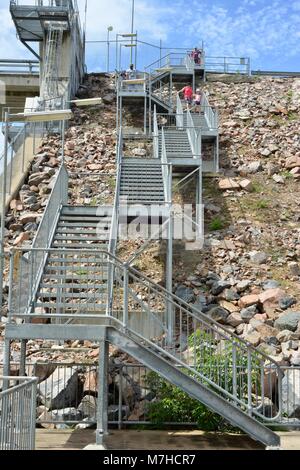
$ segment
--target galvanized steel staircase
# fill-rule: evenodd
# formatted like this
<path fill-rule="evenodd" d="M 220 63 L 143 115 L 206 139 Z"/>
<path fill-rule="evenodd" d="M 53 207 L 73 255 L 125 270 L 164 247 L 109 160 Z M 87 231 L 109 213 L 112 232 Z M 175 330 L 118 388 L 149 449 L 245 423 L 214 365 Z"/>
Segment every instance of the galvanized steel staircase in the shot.
<path fill-rule="evenodd" d="M 128 204 L 143 204 L 147 205 L 154 204 L 163 204 L 165 199 L 164 196 L 164 187 L 161 161 L 156 159 L 127 158 L 123 158 L 122 161 L 120 190 L 120 198 L 127 201 Z"/>
<path fill-rule="evenodd" d="M 199 127 L 203 129 L 204 129 L 208 128 L 208 124 L 204 114 L 202 113 L 191 113 L 192 119 L 195 126 L 195 127 Z M 185 112 L 183 115 L 183 122 L 185 128 L 187 125 L 187 115 Z"/>
<path fill-rule="evenodd" d="M 98 250 L 108 251 L 112 212 L 112 207 L 103 207 L 99 209 L 88 207 L 78 207 L 64 206 L 61 211 L 56 228 L 51 248 L 48 254 L 36 295 L 34 301 L 31 306 L 35 312 L 37 308 L 41 313 L 72 315 L 87 312 L 95 314 L 105 314 L 107 308 L 108 282 L 108 264 L 104 257 L 97 255 Z"/>
<path fill-rule="evenodd" d="M 185 159 L 191 159 L 193 155 L 192 149 L 186 129 L 169 128 L 165 128 L 164 132 L 167 157 L 169 159 L 177 158 L 176 159 L 184 158 Z M 163 132 L 159 131 L 159 152 L 161 155 L 162 145 L 162 133 Z"/>

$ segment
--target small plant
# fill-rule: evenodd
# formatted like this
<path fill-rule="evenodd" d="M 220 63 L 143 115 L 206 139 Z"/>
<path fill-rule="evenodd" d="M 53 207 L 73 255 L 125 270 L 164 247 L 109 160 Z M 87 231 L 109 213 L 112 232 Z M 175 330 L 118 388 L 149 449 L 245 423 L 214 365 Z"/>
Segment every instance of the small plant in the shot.
<path fill-rule="evenodd" d="M 98 206 L 99 202 L 97 198 L 98 197 L 93 197 L 90 202 L 90 206 L 94 206 L 92 207 Z"/>
<path fill-rule="evenodd" d="M 219 231 L 224 229 L 224 223 L 222 219 L 218 217 L 215 217 L 211 222 L 209 225 L 210 232 L 211 231 Z"/>
<path fill-rule="evenodd" d="M 288 121 L 294 121 L 299 119 L 299 114 L 298 114 L 294 112 L 289 112 L 288 117 Z"/>
<path fill-rule="evenodd" d="M 289 172 L 291 171 L 286 170 L 286 171 L 281 172 L 281 176 L 287 179 L 293 179 L 293 175 Z"/>
<path fill-rule="evenodd" d="M 111 189 L 115 189 L 116 187 L 116 181 L 115 177 L 109 177 L 107 183 L 108 187 Z"/>
<path fill-rule="evenodd" d="M 88 271 L 86 270 L 79 270 L 75 273 L 79 276 L 84 276 L 88 275 Z"/>
<path fill-rule="evenodd" d="M 261 183 L 257 181 L 253 181 L 252 184 L 252 188 L 253 186 L 252 192 L 257 193 L 262 193 L 264 189 L 262 184 Z"/>
<path fill-rule="evenodd" d="M 268 209 L 269 207 L 269 203 L 268 201 L 263 199 L 263 200 L 258 201 L 256 204 L 256 208 L 259 209 Z"/>

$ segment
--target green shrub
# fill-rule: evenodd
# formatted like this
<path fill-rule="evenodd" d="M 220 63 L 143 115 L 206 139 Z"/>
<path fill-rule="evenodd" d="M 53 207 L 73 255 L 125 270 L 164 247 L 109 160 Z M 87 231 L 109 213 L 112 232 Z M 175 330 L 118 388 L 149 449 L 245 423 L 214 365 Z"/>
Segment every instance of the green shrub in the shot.
<path fill-rule="evenodd" d="M 148 382 L 151 388 L 156 393 L 156 401 L 149 404 L 148 415 L 152 424 L 160 428 L 166 423 L 195 423 L 200 430 L 207 431 L 220 431 L 229 429 L 229 425 L 226 425 L 222 417 L 211 411 L 198 401 L 192 398 L 187 394 L 178 388 L 166 382 L 155 373 L 151 372 L 148 376 Z"/>
<path fill-rule="evenodd" d="M 159 427 L 166 423 L 196 423 L 198 428 L 204 431 L 232 431 L 233 429 L 224 419 L 178 388 L 170 384 L 160 377 L 155 373 L 150 373 L 147 377 L 147 381 L 151 391 L 155 394 L 156 398 L 149 406 L 148 412 L 151 423 Z M 234 379 L 233 374 L 233 362 L 237 367 L 237 379 L 236 386 L 242 396 L 247 397 L 248 388 L 247 377 L 247 353 L 238 348 L 234 351 L 231 343 L 220 343 L 210 334 L 202 330 L 197 330 L 196 333 L 190 336 L 188 342 L 195 356 L 195 370 L 204 377 L 217 384 L 227 391 L 232 392 Z M 252 371 L 254 382 L 256 377 L 259 377 L 259 369 L 260 361 L 254 357 L 252 360 Z M 203 378 L 203 383 L 210 387 L 207 381 Z M 186 373 L 193 375 L 192 371 L 187 370 Z M 197 380 L 201 379 L 197 375 Z M 255 391 L 259 394 L 259 390 Z"/>
<path fill-rule="evenodd" d="M 224 229 L 224 223 L 222 219 L 218 217 L 215 217 L 211 222 L 209 226 L 210 231 L 219 231 Z"/>

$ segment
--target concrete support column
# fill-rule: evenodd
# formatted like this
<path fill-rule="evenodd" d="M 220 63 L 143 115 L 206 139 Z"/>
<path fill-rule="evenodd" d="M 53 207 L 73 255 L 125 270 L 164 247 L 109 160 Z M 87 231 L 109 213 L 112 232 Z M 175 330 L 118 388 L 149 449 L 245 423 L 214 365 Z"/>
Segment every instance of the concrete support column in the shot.
<path fill-rule="evenodd" d="M 108 432 L 108 373 L 109 351 L 109 344 L 106 339 L 106 329 L 103 329 L 103 334 L 100 340 L 99 349 L 99 356 L 98 379 L 98 391 L 97 414 L 96 445 L 103 445 L 104 437 Z"/>

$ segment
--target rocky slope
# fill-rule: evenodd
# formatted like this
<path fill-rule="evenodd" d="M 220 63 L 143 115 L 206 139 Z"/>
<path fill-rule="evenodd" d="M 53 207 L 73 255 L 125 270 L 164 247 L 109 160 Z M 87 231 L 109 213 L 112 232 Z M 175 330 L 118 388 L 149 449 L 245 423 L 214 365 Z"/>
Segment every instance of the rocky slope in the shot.
<path fill-rule="evenodd" d="M 300 365 L 300 207 L 300 137 L 299 133 L 300 117 L 300 79 L 289 80 L 262 78 L 242 83 L 225 83 L 221 82 L 207 83 L 204 87 L 209 94 L 211 103 L 218 107 L 221 121 L 220 136 L 221 174 L 220 178 L 205 178 L 205 188 L 206 248 L 194 261 L 189 255 L 180 254 L 175 272 L 177 283 L 177 294 L 201 306 L 206 313 L 278 360 L 284 360 L 293 365 Z"/>

